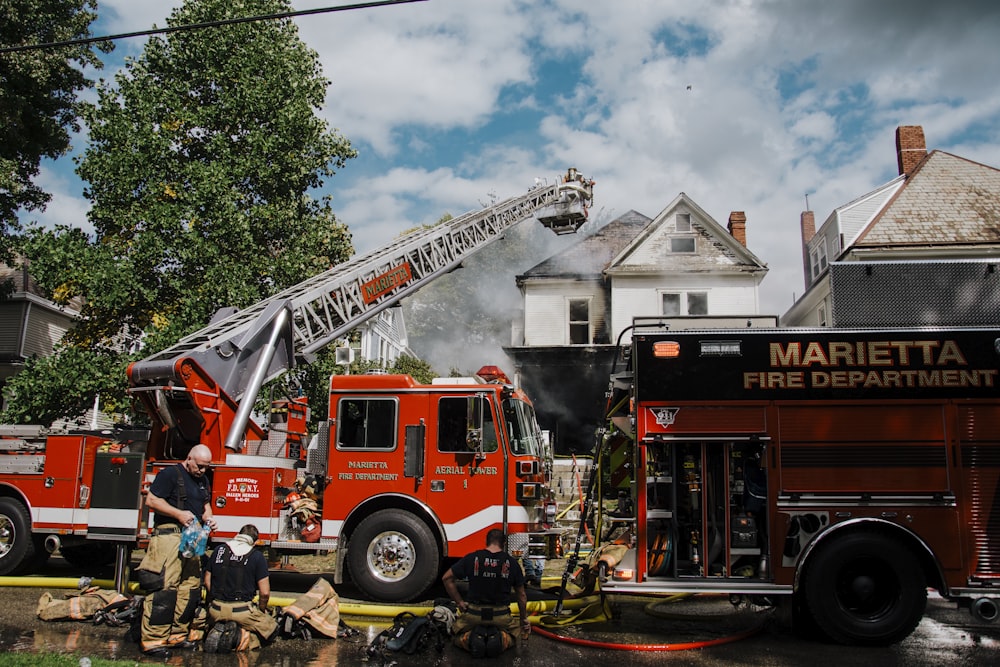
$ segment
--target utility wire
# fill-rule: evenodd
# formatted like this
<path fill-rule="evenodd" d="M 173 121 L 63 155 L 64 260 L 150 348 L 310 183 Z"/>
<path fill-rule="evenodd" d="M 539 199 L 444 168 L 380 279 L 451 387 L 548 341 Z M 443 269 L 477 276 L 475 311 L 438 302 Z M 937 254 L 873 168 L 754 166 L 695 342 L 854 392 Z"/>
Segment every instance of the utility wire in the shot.
<path fill-rule="evenodd" d="M 95 37 L 82 38 L 63 41 L 5 47 L 0 48 L 0 54 L 78 45 L 137 37 L 224 26 L 229 25 L 310 15 L 379 7 L 388 5 L 407 4 L 427 0 L 373 0 L 375 1 L 345 5 L 294 11 L 265 15 L 235 18 L 192 24 L 153 29 Z"/>

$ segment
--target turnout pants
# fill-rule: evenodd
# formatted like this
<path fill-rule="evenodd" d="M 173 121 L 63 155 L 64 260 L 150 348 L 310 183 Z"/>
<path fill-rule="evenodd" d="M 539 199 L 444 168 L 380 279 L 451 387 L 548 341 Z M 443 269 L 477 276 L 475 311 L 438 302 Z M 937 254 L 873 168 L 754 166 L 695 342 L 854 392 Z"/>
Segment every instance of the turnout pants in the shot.
<path fill-rule="evenodd" d="M 468 641 L 471 630 L 478 626 L 496 626 L 507 635 L 506 647 L 513 644 L 518 634 L 520 625 L 519 616 L 512 614 L 509 607 L 485 607 L 470 604 L 468 611 L 458 615 L 452 627 L 453 637 L 453 644 L 465 650 L 469 650 Z"/>
<path fill-rule="evenodd" d="M 155 530 L 149 542 L 144 563 L 162 564 L 164 585 L 162 590 L 146 595 L 144 601 L 141 634 L 141 647 L 143 651 L 191 640 L 195 641 L 201 638 L 201 630 L 195 631 L 198 636 L 188 636 L 192 632 L 191 623 L 201 602 L 201 568 L 200 557 L 184 558 L 179 553 L 181 531 L 179 526 L 161 526 Z"/>
<path fill-rule="evenodd" d="M 257 649 L 272 640 L 278 629 L 278 625 L 274 618 L 258 607 L 256 603 L 249 601 L 229 602 L 218 600 L 213 600 L 208 609 L 208 614 L 211 624 L 230 621 L 234 621 L 239 625 L 241 630 L 239 642 L 235 650 L 244 651 Z"/>

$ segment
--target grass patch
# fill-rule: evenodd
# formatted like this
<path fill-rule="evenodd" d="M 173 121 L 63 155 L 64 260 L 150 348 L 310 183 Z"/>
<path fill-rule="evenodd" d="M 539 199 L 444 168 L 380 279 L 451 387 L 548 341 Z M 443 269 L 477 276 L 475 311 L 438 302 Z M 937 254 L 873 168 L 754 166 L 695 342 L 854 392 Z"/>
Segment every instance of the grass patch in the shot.
<path fill-rule="evenodd" d="M 53 653 L 7 652 L 0 655 L 0 667 L 81 667 L 82 656 Z M 118 661 L 101 658 L 89 657 L 91 667 L 122 667 L 127 664 L 140 665 L 134 660 Z"/>

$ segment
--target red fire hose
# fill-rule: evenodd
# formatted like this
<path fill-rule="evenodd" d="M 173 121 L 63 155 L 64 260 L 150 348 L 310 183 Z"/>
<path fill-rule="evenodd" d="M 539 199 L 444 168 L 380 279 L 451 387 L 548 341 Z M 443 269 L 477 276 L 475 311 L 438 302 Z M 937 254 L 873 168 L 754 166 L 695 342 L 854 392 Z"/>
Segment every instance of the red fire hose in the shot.
<path fill-rule="evenodd" d="M 762 626 L 757 627 L 731 635 L 709 640 L 668 644 L 623 644 L 591 640 L 565 636 L 550 632 L 537 626 L 532 626 L 532 633 L 551 639 L 585 647 L 615 650 L 658 652 L 698 649 L 725 644 L 748 638 L 761 630 Z"/>

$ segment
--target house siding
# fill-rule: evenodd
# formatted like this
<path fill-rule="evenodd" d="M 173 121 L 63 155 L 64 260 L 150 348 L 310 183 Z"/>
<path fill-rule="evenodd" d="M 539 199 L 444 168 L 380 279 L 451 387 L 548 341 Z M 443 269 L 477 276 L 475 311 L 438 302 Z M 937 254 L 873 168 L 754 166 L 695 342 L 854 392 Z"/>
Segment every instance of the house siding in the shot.
<path fill-rule="evenodd" d="M 26 325 L 26 333 L 23 348 L 23 355 L 26 357 L 51 355 L 56 344 L 68 330 L 66 317 L 39 307 L 33 307 L 29 309 Z"/>
<path fill-rule="evenodd" d="M 545 281 L 544 286 L 537 289 L 527 286 L 524 298 L 525 346 L 569 345 L 568 299 L 572 297 L 586 297 L 591 299 L 589 313 L 592 340 L 599 337 L 605 329 L 606 300 L 602 290 L 596 283 L 588 281 Z"/>
<path fill-rule="evenodd" d="M 23 301 L 11 301 L 0 304 L 0 359 L 12 359 L 21 357 L 21 340 L 22 324 L 24 320 L 27 303 Z"/>
<path fill-rule="evenodd" d="M 661 294 L 668 293 L 705 292 L 708 296 L 708 315 L 746 315 L 757 314 L 758 308 L 756 282 L 748 276 L 717 274 L 699 274 L 701 275 L 653 276 L 616 276 L 612 283 L 612 320 L 614 327 L 611 338 L 616 341 L 619 334 L 632 323 L 633 317 L 662 315 Z"/>

